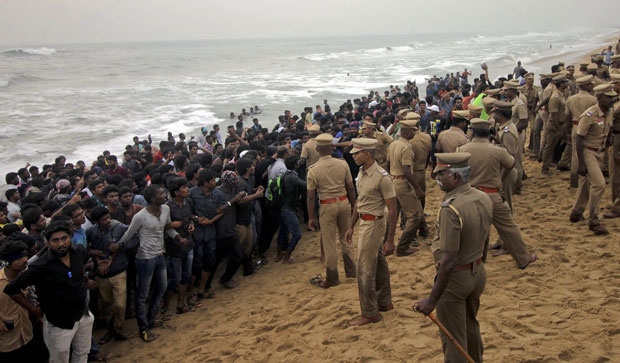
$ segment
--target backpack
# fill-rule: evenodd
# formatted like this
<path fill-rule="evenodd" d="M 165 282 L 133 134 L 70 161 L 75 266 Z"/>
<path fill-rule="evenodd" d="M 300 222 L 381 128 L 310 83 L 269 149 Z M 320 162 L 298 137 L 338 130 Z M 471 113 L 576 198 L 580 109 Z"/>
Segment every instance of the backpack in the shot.
<path fill-rule="evenodd" d="M 285 194 L 283 190 L 283 184 L 284 178 L 290 171 L 286 171 L 285 173 L 278 176 L 269 180 L 267 186 L 268 191 L 267 200 L 270 207 L 275 210 L 279 210 L 283 207 L 284 203 L 284 199 Z"/>

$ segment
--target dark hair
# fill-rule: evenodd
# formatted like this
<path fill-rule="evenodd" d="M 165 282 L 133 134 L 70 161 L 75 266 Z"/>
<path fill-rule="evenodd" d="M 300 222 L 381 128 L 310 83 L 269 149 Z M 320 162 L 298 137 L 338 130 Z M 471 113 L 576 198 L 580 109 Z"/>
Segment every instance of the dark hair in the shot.
<path fill-rule="evenodd" d="M 167 183 L 168 190 L 172 198 L 176 196 L 176 192 L 188 184 L 188 182 L 185 178 L 179 177 L 173 177 L 168 180 Z"/>
<path fill-rule="evenodd" d="M 92 182 L 88 184 L 88 189 L 92 192 L 94 193 L 95 190 L 98 185 L 103 184 L 104 184 L 104 180 L 99 178 L 96 179 L 92 181 Z"/>
<path fill-rule="evenodd" d="M 5 196 L 6 197 L 8 201 L 9 200 L 16 194 L 19 193 L 18 189 L 16 188 L 12 188 L 7 190 L 6 189 Z"/>
<path fill-rule="evenodd" d="M 151 185 L 144 189 L 143 194 L 143 196 L 147 203 L 151 203 L 160 188 L 158 185 Z"/>
<path fill-rule="evenodd" d="M 291 170 L 295 170 L 296 168 L 296 166 L 299 160 L 299 158 L 297 155 L 293 155 L 288 157 L 287 157 L 284 162 L 287 169 Z"/>
<path fill-rule="evenodd" d="M 477 137 L 485 137 L 485 138 L 490 136 L 490 131 L 489 129 L 471 128 L 474 136 Z"/>
<path fill-rule="evenodd" d="M 253 164 L 253 160 L 249 159 L 250 158 L 243 157 L 238 160 L 235 165 L 236 165 L 236 170 L 239 175 L 245 175 L 250 168 L 251 168 Z"/>
<path fill-rule="evenodd" d="M 111 160 L 115 162 L 117 162 L 117 158 L 116 155 L 111 155 L 107 156 L 106 160 L 109 160 L 107 161 Z"/>
<path fill-rule="evenodd" d="M 45 236 L 48 241 L 52 238 L 51 237 L 54 233 L 61 232 L 66 232 L 70 237 L 72 234 L 71 228 L 69 223 L 62 221 L 53 221 L 45 230 Z"/>
<path fill-rule="evenodd" d="M 512 115 L 512 110 L 510 109 L 496 109 L 494 112 L 499 114 L 503 116 L 503 117 L 507 119 L 511 119 Z"/>
<path fill-rule="evenodd" d="M 2 234 L 8 237 L 9 236 L 16 232 L 20 232 L 21 230 L 20 226 L 15 223 L 7 223 L 2 229 Z"/>
<path fill-rule="evenodd" d="M 9 239 L 3 243 L 0 247 L 0 260 L 6 261 L 8 257 L 18 254 L 18 253 L 22 253 L 28 250 L 28 246 L 20 240 L 16 239 Z"/>
<path fill-rule="evenodd" d="M 67 216 L 72 217 L 73 213 L 77 210 L 82 209 L 80 205 L 78 204 L 68 204 L 63 208 L 62 213 L 62 215 L 66 215 Z"/>
<path fill-rule="evenodd" d="M 105 186 L 102 192 L 102 195 L 105 199 L 111 193 L 115 192 L 120 194 L 120 192 L 118 186 L 112 184 L 110 185 Z"/>
<path fill-rule="evenodd" d="M 12 182 L 18 175 L 18 174 L 14 172 L 10 172 L 6 174 L 5 179 L 6 183 L 8 184 L 12 184 Z"/>
<path fill-rule="evenodd" d="M 217 178 L 218 174 L 216 171 L 209 169 L 205 169 L 199 172 L 198 181 L 198 186 L 201 186 L 206 183 L 216 178 Z"/>
<path fill-rule="evenodd" d="M 90 210 L 97 206 L 98 205 L 97 201 L 93 198 L 88 198 L 83 200 L 79 203 L 83 210 Z"/>
<path fill-rule="evenodd" d="M 97 223 L 98 223 L 101 218 L 110 213 L 109 212 L 106 207 L 100 206 L 96 206 L 91 212 L 91 220 Z"/>
<path fill-rule="evenodd" d="M 36 224 L 43 213 L 40 207 L 35 207 L 29 208 L 21 211 L 23 224 L 26 229 L 30 230 L 32 224 Z"/>

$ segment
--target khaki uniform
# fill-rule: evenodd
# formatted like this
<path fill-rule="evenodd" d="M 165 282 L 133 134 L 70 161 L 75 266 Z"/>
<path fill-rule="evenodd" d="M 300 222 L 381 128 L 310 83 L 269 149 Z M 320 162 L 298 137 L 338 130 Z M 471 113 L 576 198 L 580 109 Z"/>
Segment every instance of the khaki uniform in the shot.
<path fill-rule="evenodd" d="M 306 167 L 308 168 L 315 164 L 319 159 L 320 155 L 316 149 L 317 145 L 315 138 L 310 138 L 306 143 L 302 145 L 301 158 L 304 158 L 306 161 Z"/>
<path fill-rule="evenodd" d="M 471 154 L 469 164 L 471 169 L 470 184 L 475 188 L 485 191 L 493 202 L 493 224 L 497 230 L 502 248 L 509 252 L 520 269 L 530 264 L 530 255 L 524 242 L 519 228 L 514 221 L 511 211 L 499 193 L 502 184 L 501 175 L 503 168 L 513 168 L 514 158 L 503 148 L 492 144 L 485 139 L 474 138 L 471 143 L 460 147 L 457 152 L 467 152 Z"/>
<path fill-rule="evenodd" d="M 449 282 L 438 301 L 436 307 L 438 319 L 476 362 L 482 362 L 483 347 L 477 315 L 480 305 L 480 297 L 485 288 L 487 276 L 482 259 L 492 220 L 493 209 L 492 202 L 485 193 L 471 188 L 469 184 L 463 184 L 445 194 L 443 203 L 438 212 L 436 230 L 436 237 L 432 246 L 433 255 L 437 264 L 441 260 L 442 252 L 457 252 L 457 267 L 463 269 L 451 272 Z M 463 357 L 453 343 L 442 333 L 441 338 L 445 362 L 463 362 Z M 467 268 L 467 263 L 472 266 Z"/>
<path fill-rule="evenodd" d="M 373 138 L 377 140 L 375 155 L 376 160 L 379 165 L 380 166 L 385 169 L 387 168 L 387 152 L 388 146 L 394 141 L 391 137 L 384 133 L 379 131 L 375 131 L 373 137 Z M 361 138 L 366 137 L 362 135 Z"/>
<path fill-rule="evenodd" d="M 572 123 L 571 130 L 571 136 L 570 141 L 567 145 L 558 164 L 558 167 L 568 167 L 570 164 L 571 180 L 571 185 L 578 185 L 578 164 L 576 150 L 574 146 L 576 142 L 576 133 L 580 115 L 587 109 L 597 103 L 596 97 L 581 89 L 578 93 L 568 98 L 566 103 L 567 117 L 570 113 L 570 118 L 565 121 Z"/>
<path fill-rule="evenodd" d="M 359 294 L 362 316 L 367 317 L 375 317 L 378 313 L 378 305 L 387 306 L 391 303 L 391 292 L 389 268 L 383 250 L 384 235 L 386 227 L 386 217 L 372 220 L 360 218 L 358 235 L 359 239 L 358 246 L 357 275 Z M 388 173 L 375 162 L 368 170 L 360 169 L 356 182 L 358 194 L 357 205 L 357 212 L 363 215 L 369 215 L 377 217 L 383 217 L 385 208 L 385 200 L 396 197 L 394 187 Z"/>
<path fill-rule="evenodd" d="M 544 151 L 545 144 L 546 144 L 549 115 L 548 109 L 550 108 L 548 104 L 539 110 L 539 115 L 543 123 L 543 132 L 541 137 L 539 153 L 539 159 L 541 159 Z M 544 89 L 542 93 L 542 97 L 538 103 L 542 103 L 546 100 L 550 98 L 557 89 L 552 81 Z"/>
<path fill-rule="evenodd" d="M 542 160 L 542 168 L 543 172 L 548 172 L 550 168 L 551 163 L 555 149 L 561 138 L 561 131 L 565 121 L 566 115 L 565 116 L 566 101 L 564 94 L 556 89 L 552 95 L 548 105 L 549 116 L 549 120 L 545 129 L 545 134 L 546 134 Z M 558 113 L 559 117 L 559 122 L 552 122 L 551 114 Z"/>
<path fill-rule="evenodd" d="M 609 167 L 611 179 L 610 181 L 612 194 L 613 205 L 612 210 L 613 213 L 620 213 L 620 161 L 616 160 L 617 156 L 620 160 L 620 102 L 615 102 L 613 109 L 613 117 L 612 132 L 614 135 L 613 145 L 610 149 L 609 160 Z"/>
<path fill-rule="evenodd" d="M 422 190 L 426 192 L 426 168 L 432 145 L 432 140 L 429 134 L 422 132 L 417 132 L 414 137 L 409 142 L 412 146 L 414 154 L 413 165 L 413 170 L 414 178 Z"/>
<path fill-rule="evenodd" d="M 530 151 L 530 157 L 535 158 L 541 157 L 542 155 L 541 143 L 542 139 L 542 132 L 544 127 L 544 123 L 542 115 L 547 112 L 543 107 L 536 113 L 534 123 L 532 139 Z M 542 87 L 538 87 L 536 94 L 536 104 L 540 104 L 543 100 L 543 93 L 544 91 Z M 533 109 L 532 112 L 536 112 Z"/>
<path fill-rule="evenodd" d="M 529 148 L 531 153 L 533 149 L 533 136 L 535 125 L 536 114 L 531 106 L 536 103 L 537 95 L 539 87 L 533 84 L 531 89 L 524 85 L 519 90 L 521 94 L 525 97 L 526 101 L 526 106 L 528 117 L 528 124 L 530 129 L 529 140 Z"/>
<path fill-rule="evenodd" d="M 505 199 L 509 206 L 511 211 L 513 210 L 512 197 L 517 186 L 517 181 L 520 180 L 522 173 L 520 174 L 516 167 L 516 163 L 519 146 L 519 134 L 514 123 L 510 120 L 499 126 L 497 132 L 502 144 L 511 156 L 515 159 L 515 163 L 514 167 L 503 180 L 503 194 Z"/>
<path fill-rule="evenodd" d="M 319 211 L 319 222 L 321 226 L 321 235 L 325 251 L 326 271 L 326 280 L 328 284 L 335 285 L 339 283 L 337 264 L 337 247 L 336 242 L 338 237 L 341 246 L 346 277 L 355 277 L 354 251 L 344 243 L 344 235 L 348 227 L 351 211 L 351 206 L 347 196 L 346 183 L 352 183 L 352 177 L 348 166 L 345 161 L 333 158 L 329 156 L 325 156 L 308 169 L 307 182 L 308 193 L 317 192 L 320 206 Z"/>
<path fill-rule="evenodd" d="M 518 132 L 518 137 L 517 150 L 514 155 L 515 159 L 515 169 L 517 173 L 517 178 L 515 184 L 515 191 L 520 193 L 522 182 L 522 177 L 524 172 L 523 167 L 523 153 L 524 153 L 526 134 L 524 129 L 522 132 Z M 511 101 L 512 105 L 512 117 L 511 119 L 516 128 L 520 120 L 528 119 L 527 103 L 528 101 L 525 95 L 519 93 L 519 97 L 516 97 Z"/>
<path fill-rule="evenodd" d="M 404 175 L 404 168 L 412 168 L 414 157 L 413 149 L 408 140 L 401 137 L 389 145 L 387 156 L 389 161 L 390 170 L 389 171 L 393 178 L 394 187 L 398 201 L 406 217 L 406 223 L 397 246 L 397 252 L 403 252 L 408 249 L 415 239 L 418 228 L 422 219 L 422 210 L 420 202 L 413 187 L 407 180 Z"/>
<path fill-rule="evenodd" d="M 463 130 L 455 126 L 451 126 L 448 130 L 442 131 L 438 136 L 436 147 L 436 153 L 451 153 L 455 152 L 456 148 L 469 142 L 469 140 Z"/>
<path fill-rule="evenodd" d="M 598 206 L 601 198 L 604 192 L 605 184 L 605 180 L 601 168 L 607 135 L 609 134 L 613 123 L 613 108 L 604 113 L 597 104 L 585 111 L 580 117 L 577 127 L 577 134 L 584 137 L 584 156 L 583 160 L 587 170 L 587 176 L 579 176 L 579 183 L 575 203 L 570 215 L 578 216 L 582 215 L 585 210 L 589 199 L 589 213 L 588 220 L 590 225 L 596 225 L 600 224 L 598 217 Z"/>

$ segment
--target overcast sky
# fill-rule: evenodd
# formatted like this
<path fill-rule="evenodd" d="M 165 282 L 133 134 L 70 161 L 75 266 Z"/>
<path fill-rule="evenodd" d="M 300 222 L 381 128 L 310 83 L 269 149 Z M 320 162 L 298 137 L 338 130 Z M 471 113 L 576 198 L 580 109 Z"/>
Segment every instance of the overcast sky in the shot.
<path fill-rule="evenodd" d="M 495 29 L 506 31 L 558 31 L 577 28 L 619 27 L 620 0 L 522 0 L 518 1 L 500 0 L 429 0 L 425 1 L 415 0 L 229 0 L 225 1 L 197 0 L 0 0 L 0 44 L 11 45 L 130 41 L 219 39 L 234 38 L 272 38 L 310 36 L 429 33 L 462 31 L 475 32 L 487 32 Z"/>

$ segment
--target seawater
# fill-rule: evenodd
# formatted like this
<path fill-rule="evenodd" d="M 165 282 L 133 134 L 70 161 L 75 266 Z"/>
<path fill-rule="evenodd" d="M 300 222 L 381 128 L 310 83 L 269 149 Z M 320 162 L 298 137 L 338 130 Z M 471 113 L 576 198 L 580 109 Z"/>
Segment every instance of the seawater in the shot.
<path fill-rule="evenodd" d="M 168 131 L 198 136 L 200 127 L 220 123 L 223 129 L 237 120 L 230 120 L 229 114 L 258 105 L 264 111 L 258 118 L 264 127 L 273 126 L 286 108 L 298 115 L 306 106 L 321 104 L 325 98 L 334 109 L 347 100 L 367 94 L 370 90 L 382 92 L 392 85 L 403 85 L 408 80 L 415 80 L 424 95 L 425 79 L 467 69 L 473 72 L 470 82 L 481 73 L 480 63 L 487 62 L 493 79 L 511 72 L 519 59 L 527 70 L 537 73 L 550 71 L 549 66 L 559 61 L 572 62 L 592 49 L 601 48 L 617 33 L 615 29 L 583 29 L 571 32 L 532 32 L 513 34 L 489 34 L 467 33 L 290 39 L 198 41 L 20 46 L 14 45 L 0 47 L 0 176 L 24 166 L 26 162 L 41 166 L 63 153 L 71 163 L 81 159 L 90 164 L 104 149 L 119 154 L 134 136 L 145 137 L 150 133 L 155 142 L 165 139 Z"/>

